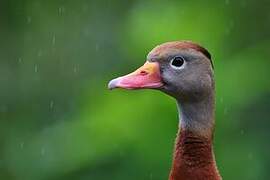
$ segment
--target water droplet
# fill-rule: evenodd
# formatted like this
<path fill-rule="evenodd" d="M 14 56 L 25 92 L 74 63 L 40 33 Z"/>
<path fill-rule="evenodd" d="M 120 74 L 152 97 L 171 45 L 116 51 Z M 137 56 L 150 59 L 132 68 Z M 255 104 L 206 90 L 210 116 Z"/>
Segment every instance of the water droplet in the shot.
<path fill-rule="evenodd" d="M 224 100 L 222 96 L 220 99 L 220 103 L 223 103 L 223 99 Z"/>
<path fill-rule="evenodd" d="M 38 66 L 36 64 L 34 68 L 35 73 L 39 72 L 38 71 Z"/>
<path fill-rule="evenodd" d="M 84 36 L 89 37 L 91 33 L 91 32 L 88 28 L 84 28 L 83 31 Z"/>
<path fill-rule="evenodd" d="M 95 50 L 98 51 L 99 51 L 99 44 L 96 44 L 95 46 Z"/>
<path fill-rule="evenodd" d="M 27 18 L 27 24 L 30 24 L 32 21 L 32 19 L 29 15 Z"/>
<path fill-rule="evenodd" d="M 224 109 L 224 114 L 225 116 L 228 112 L 228 108 L 226 106 Z"/>
<path fill-rule="evenodd" d="M 65 12 L 65 8 L 64 7 L 60 7 L 59 6 L 58 11 L 60 15 L 64 13 Z"/>
<path fill-rule="evenodd" d="M 244 135 L 244 130 L 243 129 L 240 131 L 241 135 Z"/>
<path fill-rule="evenodd" d="M 227 5 L 231 2 L 229 0 L 225 0 L 225 4 Z"/>
<path fill-rule="evenodd" d="M 54 101 L 52 99 L 50 102 L 50 109 L 53 109 L 54 103 Z"/>
<path fill-rule="evenodd" d="M 75 73 L 79 72 L 79 65 L 74 65 L 73 69 L 74 73 Z"/>
<path fill-rule="evenodd" d="M 55 45 L 56 39 L 55 35 L 53 35 L 52 41 L 52 45 Z"/>
<path fill-rule="evenodd" d="M 19 58 L 18 61 L 18 63 L 22 63 L 22 58 Z"/>
<path fill-rule="evenodd" d="M 41 57 L 43 53 L 42 50 L 40 50 L 37 52 L 37 56 L 40 57 Z"/>
<path fill-rule="evenodd" d="M 248 155 L 248 159 L 251 160 L 253 159 L 253 153 L 251 151 Z"/>
<path fill-rule="evenodd" d="M 20 148 L 23 149 L 24 148 L 24 144 L 26 143 L 22 142 L 20 144 Z"/>
<path fill-rule="evenodd" d="M 45 152 L 45 148 L 41 148 L 41 155 L 44 156 L 46 151 Z"/>

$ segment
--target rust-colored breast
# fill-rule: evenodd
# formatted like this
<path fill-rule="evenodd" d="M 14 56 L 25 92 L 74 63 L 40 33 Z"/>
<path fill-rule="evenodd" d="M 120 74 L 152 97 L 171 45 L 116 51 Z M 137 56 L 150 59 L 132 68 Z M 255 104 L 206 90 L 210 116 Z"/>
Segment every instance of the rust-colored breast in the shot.
<path fill-rule="evenodd" d="M 189 131 L 182 129 L 178 136 L 176 140 L 174 157 L 171 171 L 170 176 L 170 180 L 220 180 L 221 178 L 216 167 L 215 161 L 212 148 L 212 138 L 201 137 Z"/>

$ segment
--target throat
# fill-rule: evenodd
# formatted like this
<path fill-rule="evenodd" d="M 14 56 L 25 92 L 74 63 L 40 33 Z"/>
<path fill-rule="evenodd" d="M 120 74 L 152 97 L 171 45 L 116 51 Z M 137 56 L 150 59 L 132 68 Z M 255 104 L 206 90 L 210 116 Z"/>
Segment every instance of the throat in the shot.
<path fill-rule="evenodd" d="M 170 180 L 196 180 L 221 180 L 217 169 L 213 151 L 213 144 L 212 146 L 214 123 L 214 104 L 213 99 L 208 99 L 208 103 L 203 101 L 194 103 L 186 103 L 182 105 L 178 104 L 181 119 L 179 128 L 176 140 L 172 167 L 170 175 Z"/>
<path fill-rule="evenodd" d="M 204 99 L 200 101 L 190 102 L 182 102 L 184 103 L 177 102 L 181 129 L 186 130 L 200 136 L 212 138 L 215 123 L 215 119 L 214 115 L 215 107 L 214 99 L 211 95 L 210 97 Z"/>

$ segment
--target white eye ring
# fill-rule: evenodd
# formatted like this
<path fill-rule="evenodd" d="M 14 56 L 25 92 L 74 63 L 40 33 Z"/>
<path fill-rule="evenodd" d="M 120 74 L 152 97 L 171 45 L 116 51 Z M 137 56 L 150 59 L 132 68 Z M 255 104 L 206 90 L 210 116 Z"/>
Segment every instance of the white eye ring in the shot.
<path fill-rule="evenodd" d="M 173 57 L 170 63 L 171 67 L 175 69 L 183 69 L 185 64 L 185 59 L 183 57 L 179 56 L 175 56 L 174 59 Z"/>

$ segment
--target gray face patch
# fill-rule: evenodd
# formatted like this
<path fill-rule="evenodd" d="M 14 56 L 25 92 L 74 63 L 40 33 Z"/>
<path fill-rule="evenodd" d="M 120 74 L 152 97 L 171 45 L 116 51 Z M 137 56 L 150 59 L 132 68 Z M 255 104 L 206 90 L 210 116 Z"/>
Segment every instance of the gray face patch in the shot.
<path fill-rule="evenodd" d="M 204 135 L 212 132 L 210 131 L 213 127 L 214 123 L 214 73 L 213 71 L 211 57 L 207 50 L 193 43 L 192 44 L 188 43 L 181 44 L 181 42 L 175 42 L 171 43 L 166 43 L 155 48 L 147 56 L 148 61 L 158 62 L 160 66 L 161 75 L 164 85 L 161 90 L 173 97 L 177 100 L 181 122 L 181 126 L 186 129 L 192 130 Z M 172 59 L 178 56 L 183 57 L 184 63 L 179 67 L 172 66 Z M 188 46 L 183 47 L 183 46 L 188 44 Z"/>
<path fill-rule="evenodd" d="M 213 72 L 210 61 L 200 52 L 193 49 L 181 49 L 177 50 L 173 49 L 173 50 L 158 56 L 150 53 L 148 56 L 148 60 L 153 62 L 158 62 L 160 65 L 161 75 L 163 80 L 165 84 L 163 91 L 172 96 L 178 99 L 195 99 L 201 97 L 210 90 L 213 86 L 213 82 L 212 78 L 213 76 Z M 171 61 L 176 57 L 181 57 L 185 60 L 181 67 L 176 67 L 172 66 Z"/>

